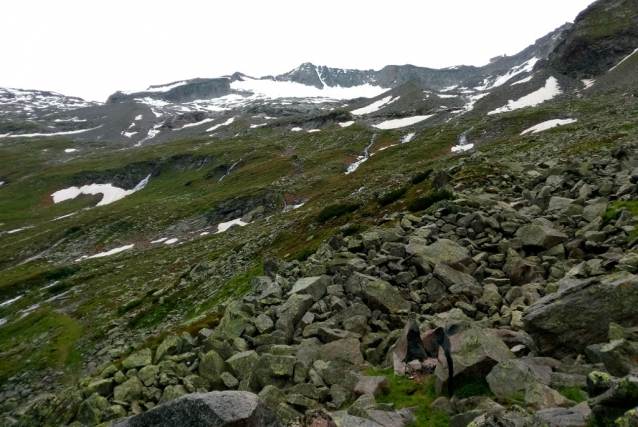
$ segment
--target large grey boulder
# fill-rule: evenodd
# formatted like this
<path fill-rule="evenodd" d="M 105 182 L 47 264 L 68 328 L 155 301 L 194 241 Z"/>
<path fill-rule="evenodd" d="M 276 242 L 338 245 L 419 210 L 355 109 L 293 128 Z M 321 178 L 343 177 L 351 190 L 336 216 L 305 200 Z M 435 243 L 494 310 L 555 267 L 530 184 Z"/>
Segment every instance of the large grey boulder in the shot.
<path fill-rule="evenodd" d="M 229 391 L 224 392 L 196 393 L 181 397 L 166 404 L 158 406 L 148 411 L 114 423 L 111 427 L 252 427 L 256 426 L 265 427 L 283 427 L 283 424 L 272 409 L 260 402 L 258 396 L 250 392 Z"/>
<path fill-rule="evenodd" d="M 503 342 L 487 330 L 472 326 L 450 338 L 454 380 L 457 385 L 463 380 L 470 379 L 485 378 L 497 363 L 516 358 L 515 356 Z M 447 386 L 449 379 L 449 371 L 447 361 L 442 347 L 438 355 L 438 362 L 435 370 L 436 380 L 436 390 L 437 394 L 447 393 Z"/>
<path fill-rule="evenodd" d="M 516 231 L 516 236 L 521 239 L 524 246 L 538 249 L 547 250 L 559 244 L 567 242 L 568 236 L 557 230 L 546 225 L 535 224 L 531 224 L 520 228 Z"/>
<path fill-rule="evenodd" d="M 567 279 L 562 281 L 558 292 L 545 296 L 529 307 L 525 312 L 522 319 L 526 330 L 533 338 L 540 353 L 560 359 L 567 355 L 584 353 L 587 346 L 607 341 L 610 321 L 628 327 L 638 325 L 638 277 L 625 272 L 620 272 L 611 275 L 586 279 Z"/>
<path fill-rule="evenodd" d="M 457 270 L 463 271 L 473 263 L 470 253 L 467 249 L 450 240 L 444 239 L 440 239 L 430 246 L 409 245 L 407 249 L 410 254 L 413 255 L 417 263 L 427 264 L 433 268 L 438 264 L 448 265 Z"/>
<path fill-rule="evenodd" d="M 308 295 L 312 296 L 315 302 L 320 300 L 326 293 L 326 290 L 332 283 L 328 276 L 322 276 L 318 277 L 308 277 L 299 279 L 294 285 L 289 294 L 293 294 Z"/>
<path fill-rule="evenodd" d="M 378 279 L 377 281 L 371 282 L 363 286 L 361 296 L 367 303 L 370 308 L 374 310 L 378 309 L 385 313 L 394 314 L 400 311 L 407 311 L 410 309 L 410 305 L 401 295 L 396 288 L 387 282 Z"/>
<path fill-rule="evenodd" d="M 447 287 L 452 294 L 459 294 L 464 295 L 470 299 L 481 296 L 483 292 L 483 289 L 473 277 L 444 264 L 437 264 L 434 270 L 433 275 Z"/>
<path fill-rule="evenodd" d="M 507 360 L 496 365 L 486 378 L 492 392 L 496 395 L 510 395 L 525 389 L 532 383 L 539 382 L 545 385 L 549 385 L 551 381 L 552 368 L 541 363 L 537 363 L 534 358 L 524 357 L 520 359 Z"/>

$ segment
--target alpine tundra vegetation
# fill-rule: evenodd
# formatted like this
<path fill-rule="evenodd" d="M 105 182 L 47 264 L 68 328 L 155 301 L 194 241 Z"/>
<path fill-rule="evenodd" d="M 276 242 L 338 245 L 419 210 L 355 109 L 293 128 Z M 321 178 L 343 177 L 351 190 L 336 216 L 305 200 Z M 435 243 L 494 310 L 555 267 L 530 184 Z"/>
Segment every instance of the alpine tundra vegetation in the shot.
<path fill-rule="evenodd" d="M 573 426 L 638 426 L 638 3 L 634 0 L 597 0 L 576 18 L 515 55 L 500 57 L 483 67 L 462 66 L 439 70 L 406 65 L 366 71 L 337 69 L 306 63 L 284 75 L 256 78 L 242 74 L 171 82 L 139 92 L 115 92 L 104 104 L 37 90 L 0 88 L 0 426 L 340 426 L 569 427 Z"/>

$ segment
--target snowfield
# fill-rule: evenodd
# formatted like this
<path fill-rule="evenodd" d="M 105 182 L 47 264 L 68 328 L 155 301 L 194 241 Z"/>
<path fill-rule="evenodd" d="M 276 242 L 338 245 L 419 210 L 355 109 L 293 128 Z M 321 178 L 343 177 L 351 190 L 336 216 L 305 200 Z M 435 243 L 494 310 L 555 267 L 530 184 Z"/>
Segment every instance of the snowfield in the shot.
<path fill-rule="evenodd" d="M 421 122 L 435 116 L 433 115 L 415 116 L 406 118 L 390 120 L 382 122 L 377 125 L 373 125 L 373 127 L 384 130 L 395 129 L 404 127 L 412 125 Z"/>
<path fill-rule="evenodd" d="M 495 110 L 488 112 L 488 115 L 498 114 L 505 112 L 512 111 L 528 107 L 533 107 L 552 99 L 562 93 L 556 77 L 549 77 L 544 87 L 515 101 L 510 100 L 508 104 Z"/>
<path fill-rule="evenodd" d="M 322 89 L 293 82 L 286 82 L 270 80 L 261 80 L 248 77 L 244 77 L 244 81 L 236 81 L 231 84 L 231 89 L 250 92 L 261 98 L 325 98 L 339 100 L 353 99 L 362 97 L 369 98 L 373 98 L 389 90 L 367 84 L 348 88 L 324 86 Z"/>
<path fill-rule="evenodd" d="M 351 111 L 352 115 L 363 115 L 372 113 L 377 111 L 386 106 L 399 99 L 401 97 L 396 97 L 393 101 L 392 96 L 388 96 L 371 104 L 366 107 Z"/>
<path fill-rule="evenodd" d="M 150 179 L 150 173 L 145 179 L 141 181 L 136 187 L 131 190 L 125 190 L 121 188 L 115 187 L 111 184 L 96 184 L 86 185 L 79 188 L 74 186 L 56 192 L 51 195 L 54 203 L 59 203 L 63 201 L 70 200 L 75 198 L 82 194 L 93 195 L 101 194 L 104 196 L 96 206 L 103 206 L 114 202 L 144 188 Z"/>
<path fill-rule="evenodd" d="M 543 122 L 523 131 L 520 135 L 524 135 L 530 133 L 534 134 L 559 126 L 570 124 L 577 122 L 577 119 L 556 119 Z"/>

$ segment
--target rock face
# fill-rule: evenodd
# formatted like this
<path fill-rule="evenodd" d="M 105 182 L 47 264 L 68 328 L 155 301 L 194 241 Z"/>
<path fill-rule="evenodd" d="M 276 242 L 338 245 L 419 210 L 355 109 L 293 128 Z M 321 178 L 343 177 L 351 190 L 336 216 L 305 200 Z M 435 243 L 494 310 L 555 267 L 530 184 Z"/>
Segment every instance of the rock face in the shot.
<path fill-rule="evenodd" d="M 190 80 L 178 86 L 174 83 L 166 85 L 168 87 L 175 86 L 165 91 L 146 91 L 129 94 L 117 92 L 108 97 L 107 104 L 119 103 L 133 100 L 137 98 L 150 98 L 170 102 L 190 102 L 199 99 L 209 99 L 221 97 L 229 94 L 231 90 L 230 87 L 230 80 L 226 78 L 220 78 L 216 79 L 196 79 Z"/>
<path fill-rule="evenodd" d="M 550 57 L 550 61 L 553 67 L 559 71 L 577 79 L 593 78 L 602 74 L 611 68 L 635 49 L 638 44 L 638 31 L 636 24 L 635 17 L 638 13 L 638 5 L 633 1 L 627 0 L 596 1 L 591 5 L 576 18 L 574 25 L 557 47 L 555 51 Z"/>
<path fill-rule="evenodd" d="M 252 427 L 256 426 L 271 427 L 283 427 L 283 424 L 269 407 L 259 401 L 258 397 L 254 394 L 246 392 L 226 391 L 227 392 L 196 393 L 185 396 L 146 412 L 114 423 L 112 427 Z"/>
<path fill-rule="evenodd" d="M 561 359 L 564 355 L 584 353 L 586 346 L 607 341 L 610 321 L 624 326 L 635 326 L 638 322 L 638 277 L 631 274 L 622 272 L 617 274 L 583 280 L 564 280 L 559 292 L 546 296 L 530 306 L 524 314 L 522 319 L 527 332 L 533 337 L 540 353 Z"/>

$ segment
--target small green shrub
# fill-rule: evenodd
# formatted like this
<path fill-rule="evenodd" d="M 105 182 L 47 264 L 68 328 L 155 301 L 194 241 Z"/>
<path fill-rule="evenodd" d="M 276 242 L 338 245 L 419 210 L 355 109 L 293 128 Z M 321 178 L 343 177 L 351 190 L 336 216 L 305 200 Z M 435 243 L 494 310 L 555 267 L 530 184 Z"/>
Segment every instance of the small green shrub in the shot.
<path fill-rule="evenodd" d="M 415 185 L 420 183 L 427 179 L 433 171 L 433 169 L 428 169 L 427 171 L 420 173 L 417 174 L 412 178 L 411 183 Z"/>
<path fill-rule="evenodd" d="M 494 395 L 493 394 L 490 389 L 489 385 L 485 379 L 475 379 L 473 380 L 467 380 L 458 385 L 454 393 L 459 399 L 463 399 L 468 398 L 474 396 L 485 396 L 489 397 Z"/>
<path fill-rule="evenodd" d="M 342 216 L 355 211 L 359 209 L 360 205 L 358 204 L 337 204 L 335 205 L 331 205 L 326 207 L 317 215 L 316 220 L 318 222 L 326 222 L 331 219 Z"/>
<path fill-rule="evenodd" d="M 344 237 L 351 236 L 360 232 L 364 229 L 364 227 L 357 225 L 350 225 L 350 226 L 343 230 L 342 233 Z"/>
<path fill-rule="evenodd" d="M 237 245 L 232 249 L 233 252 L 238 253 L 241 251 L 246 244 L 247 243 L 241 243 Z"/>
<path fill-rule="evenodd" d="M 585 399 L 581 390 L 579 387 L 569 387 L 567 388 L 563 388 L 559 390 L 559 393 L 566 398 L 573 401 L 577 403 L 582 403 Z"/>
<path fill-rule="evenodd" d="M 407 192 L 407 188 L 401 188 L 387 193 L 378 199 L 378 202 L 380 206 L 385 206 L 390 204 L 398 200 L 404 196 Z"/>
<path fill-rule="evenodd" d="M 304 249 L 304 250 L 297 254 L 294 258 L 296 260 L 300 262 L 304 262 L 305 261 L 316 252 L 316 250 L 308 249 Z"/>
<path fill-rule="evenodd" d="M 419 198 L 413 201 L 408 208 L 410 211 L 415 212 L 422 211 L 427 209 L 436 203 L 440 201 L 446 200 L 450 200 L 454 198 L 454 194 L 450 191 L 446 190 L 440 190 L 421 198 Z"/>

